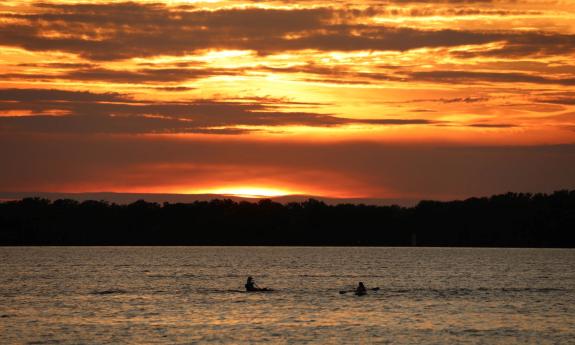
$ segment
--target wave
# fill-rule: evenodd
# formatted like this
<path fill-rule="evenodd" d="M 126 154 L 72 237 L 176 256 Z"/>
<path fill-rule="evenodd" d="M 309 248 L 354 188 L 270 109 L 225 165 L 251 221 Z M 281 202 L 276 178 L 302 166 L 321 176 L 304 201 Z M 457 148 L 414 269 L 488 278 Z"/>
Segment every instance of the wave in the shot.
<path fill-rule="evenodd" d="M 159 273 L 150 273 L 144 272 L 146 273 L 146 277 L 151 278 L 175 278 L 173 279 L 182 278 L 199 278 L 203 277 L 202 275 L 187 273 L 179 274 L 181 273 L 169 273 L 165 274 Z"/>
<path fill-rule="evenodd" d="M 527 287 L 509 287 L 511 288 L 503 287 L 492 288 L 484 287 L 480 287 L 478 288 L 447 288 L 443 289 L 433 288 L 383 288 L 379 290 L 383 293 L 400 294 L 431 294 L 441 296 L 459 296 L 483 294 L 497 294 L 520 293 L 546 293 L 565 292 L 572 291 L 572 289 L 559 288 L 545 287 L 541 288 Z"/>
<path fill-rule="evenodd" d="M 118 294 L 123 294 L 128 292 L 128 291 L 121 289 L 107 289 L 105 290 L 96 290 L 91 292 L 90 294 L 97 295 L 101 295 Z"/>

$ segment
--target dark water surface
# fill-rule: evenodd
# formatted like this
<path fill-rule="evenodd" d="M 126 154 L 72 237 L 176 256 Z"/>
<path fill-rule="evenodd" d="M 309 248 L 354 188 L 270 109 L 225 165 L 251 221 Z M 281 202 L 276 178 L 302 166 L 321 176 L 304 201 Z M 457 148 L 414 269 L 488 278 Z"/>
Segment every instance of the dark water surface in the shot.
<path fill-rule="evenodd" d="M 184 247 L 1 247 L 0 252 L 0 344 L 89 344 L 132 343 L 136 344 L 247 343 L 300 343 L 479 344 L 528 343 L 539 344 L 575 344 L 575 250 L 545 249 L 405 248 Z M 242 292 L 246 275 L 253 275 L 259 284 L 278 289 L 273 293 L 251 294 Z M 380 291 L 361 297 L 337 292 L 350 287 L 361 280 L 369 287 L 380 287 Z"/>

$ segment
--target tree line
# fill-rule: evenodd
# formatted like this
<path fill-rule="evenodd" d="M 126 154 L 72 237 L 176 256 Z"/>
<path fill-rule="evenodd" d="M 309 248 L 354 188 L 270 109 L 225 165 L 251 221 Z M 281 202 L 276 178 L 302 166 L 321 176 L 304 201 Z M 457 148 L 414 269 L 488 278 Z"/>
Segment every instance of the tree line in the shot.
<path fill-rule="evenodd" d="M 152 203 L 141 200 L 124 205 L 100 201 L 78 201 L 66 199 L 52 201 L 40 198 L 28 198 L 0 203 L 0 245 L 311 245 L 334 246 L 465 246 L 506 247 L 575 247 L 575 191 L 562 190 L 549 194 L 513 193 L 456 201 L 422 201 L 414 207 L 380 206 L 357 204 L 328 205 L 315 199 L 284 204 L 265 199 L 254 202 L 225 200 L 199 201 L 191 203 Z"/>

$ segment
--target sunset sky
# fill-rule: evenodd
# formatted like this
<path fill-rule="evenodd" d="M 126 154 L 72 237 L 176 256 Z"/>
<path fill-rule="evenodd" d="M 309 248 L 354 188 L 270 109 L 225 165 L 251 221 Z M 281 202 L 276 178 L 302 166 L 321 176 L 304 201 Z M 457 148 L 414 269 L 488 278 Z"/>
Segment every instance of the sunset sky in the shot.
<path fill-rule="evenodd" d="M 256 194 L 261 195 L 305 194 L 330 197 L 451 199 L 512 191 L 543 192 L 575 187 L 575 0 L 445 0 L 217 1 L 59 1 L 0 1 L 0 192 L 123 192 Z"/>

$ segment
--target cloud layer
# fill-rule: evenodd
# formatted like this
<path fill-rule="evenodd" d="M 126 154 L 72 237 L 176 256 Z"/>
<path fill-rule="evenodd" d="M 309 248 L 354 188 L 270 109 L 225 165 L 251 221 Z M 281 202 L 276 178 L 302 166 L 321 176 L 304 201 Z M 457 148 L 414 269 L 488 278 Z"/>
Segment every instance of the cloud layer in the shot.
<path fill-rule="evenodd" d="M 253 50 L 260 54 L 272 54 L 284 51 L 302 50 L 341 51 L 373 50 L 382 51 L 406 51 L 412 49 L 486 44 L 492 42 L 506 42 L 504 47 L 484 52 L 460 52 L 459 56 L 495 55 L 506 56 L 571 53 L 575 48 L 575 36 L 571 35 L 540 32 L 512 32 L 493 30 L 481 30 L 475 31 L 445 28 L 422 30 L 415 27 L 397 27 L 379 24 L 373 19 L 390 14 L 384 7 L 370 7 L 359 9 L 324 7 L 314 8 L 225 8 L 213 11 L 187 7 L 170 7 L 158 4 L 116 3 L 112 4 L 38 4 L 34 13 L 10 13 L 2 16 L 6 22 L 0 26 L 1 44 L 17 46 L 34 51 L 61 51 L 73 53 L 92 60 L 112 60 L 163 55 L 180 55 L 191 54 L 203 49 L 220 49 Z M 455 14 L 477 15 L 490 14 L 486 10 L 472 9 L 460 9 Z M 514 11 L 491 12 L 495 16 L 518 15 Z M 426 15 L 415 9 L 405 14 L 409 17 Z M 436 10 L 429 10 L 427 14 L 435 15 Z"/>
<path fill-rule="evenodd" d="M 190 192 L 220 185 L 272 186 L 314 194 L 380 197 L 446 197 L 478 195 L 514 190 L 537 191 L 574 187 L 575 99 L 575 5 L 563 0 L 421 0 L 352 1 L 232 0 L 202 2 L 170 1 L 57 1 L 45 2 L 11 0 L 0 3 L 0 152 L 3 158 L 0 174 L 0 190 L 133 191 Z"/>

